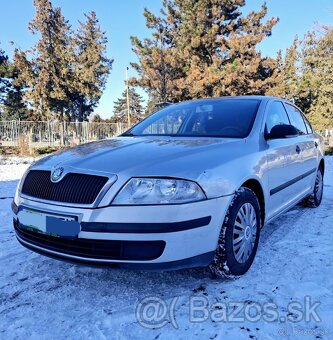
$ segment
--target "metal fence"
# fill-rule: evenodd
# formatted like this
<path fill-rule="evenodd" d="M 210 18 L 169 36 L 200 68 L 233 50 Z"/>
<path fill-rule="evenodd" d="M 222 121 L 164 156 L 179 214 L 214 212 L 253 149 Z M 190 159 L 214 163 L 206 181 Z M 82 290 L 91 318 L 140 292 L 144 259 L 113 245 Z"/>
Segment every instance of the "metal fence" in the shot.
<path fill-rule="evenodd" d="M 5 146 L 18 146 L 23 143 L 30 147 L 51 147 L 75 145 L 101 139 L 113 137 L 122 133 L 127 129 L 127 124 L 119 123 L 106 123 L 84 122 L 70 122 L 48 121 L 0 121 L 0 145 Z"/>
<path fill-rule="evenodd" d="M 127 129 L 127 124 L 121 123 L 106 123 L 84 122 L 70 122 L 48 121 L 0 121 L 0 146 L 11 146 L 15 147 L 25 145 L 30 148 L 47 147 L 69 146 L 112 137 L 119 135 Z M 328 129 L 320 132 L 324 138 L 326 146 L 333 146 L 333 129 Z M 159 126 L 157 131 L 148 131 L 151 133 L 161 132 Z"/>

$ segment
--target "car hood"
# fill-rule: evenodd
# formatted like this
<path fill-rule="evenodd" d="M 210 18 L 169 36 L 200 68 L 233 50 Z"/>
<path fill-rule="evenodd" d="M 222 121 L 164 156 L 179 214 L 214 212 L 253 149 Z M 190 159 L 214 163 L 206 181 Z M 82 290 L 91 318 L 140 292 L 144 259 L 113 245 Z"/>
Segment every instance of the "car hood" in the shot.
<path fill-rule="evenodd" d="M 57 167 L 64 167 L 112 174 L 116 174 L 118 177 L 124 175 L 129 178 L 136 176 L 164 176 L 190 179 L 195 180 L 205 171 L 215 167 L 235 156 L 235 150 L 239 150 L 240 144 L 244 144 L 245 140 L 240 139 L 204 138 L 193 138 L 185 137 L 181 138 L 167 137 L 119 137 L 117 138 L 88 143 L 63 151 L 56 153 L 42 159 L 35 163 L 34 167 L 45 169 L 53 169 Z"/>

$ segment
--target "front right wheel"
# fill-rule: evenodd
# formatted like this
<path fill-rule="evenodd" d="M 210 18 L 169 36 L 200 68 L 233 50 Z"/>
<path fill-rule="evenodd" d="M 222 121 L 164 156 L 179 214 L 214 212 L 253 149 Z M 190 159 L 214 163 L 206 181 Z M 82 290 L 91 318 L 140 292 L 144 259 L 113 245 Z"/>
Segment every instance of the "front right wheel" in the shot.
<path fill-rule="evenodd" d="M 261 226 L 260 207 L 257 197 L 253 191 L 246 187 L 242 187 L 236 192 L 227 212 L 219 237 L 218 244 L 213 262 L 209 267 L 213 275 L 228 277 L 242 275 L 249 269 L 252 264 L 255 257 L 258 245 Z"/>

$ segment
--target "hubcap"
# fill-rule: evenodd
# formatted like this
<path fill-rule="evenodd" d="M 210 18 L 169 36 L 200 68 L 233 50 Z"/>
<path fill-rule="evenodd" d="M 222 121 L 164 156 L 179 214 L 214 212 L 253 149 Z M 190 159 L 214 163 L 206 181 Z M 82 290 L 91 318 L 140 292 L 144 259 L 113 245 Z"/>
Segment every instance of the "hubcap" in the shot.
<path fill-rule="evenodd" d="M 323 190 L 323 179 L 322 174 L 320 170 L 318 170 L 317 173 L 315 184 L 315 195 L 318 201 L 320 201 L 322 196 Z"/>
<path fill-rule="evenodd" d="M 244 203 L 240 208 L 237 214 L 234 225 L 233 232 L 233 252 L 237 262 L 241 263 L 245 263 L 251 255 L 254 247 L 256 237 L 257 229 L 257 220 L 255 210 L 251 203 Z"/>

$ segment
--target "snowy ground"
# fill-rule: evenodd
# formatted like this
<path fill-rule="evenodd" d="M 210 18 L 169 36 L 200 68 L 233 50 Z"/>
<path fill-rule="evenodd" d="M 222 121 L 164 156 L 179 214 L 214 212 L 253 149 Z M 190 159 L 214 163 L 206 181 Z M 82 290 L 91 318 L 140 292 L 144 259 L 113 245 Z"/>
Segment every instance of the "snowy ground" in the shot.
<path fill-rule="evenodd" d="M 323 203 L 318 209 L 311 209 L 298 206 L 263 228 L 258 253 L 252 268 L 245 276 L 235 280 L 213 280 L 202 270 L 193 270 L 165 273 L 138 272 L 80 266 L 53 260 L 26 250 L 16 240 L 11 223 L 10 198 L 0 198 L 0 339 L 60 339 L 64 338 L 125 339 L 131 338 L 162 339 L 267 339 L 286 338 L 295 339 L 333 339 L 333 174 L 333 157 L 327 157 L 326 162 L 327 166 Z M 0 197 L 12 197 L 19 178 L 32 159 L 5 161 L 0 159 Z M 152 305 L 146 310 L 139 303 L 147 297 L 163 299 L 159 312 L 154 314 Z M 307 302 L 316 311 L 321 321 L 312 319 L 299 321 L 300 311 L 305 311 Z M 268 321 L 263 310 L 270 302 L 276 306 L 279 317 L 272 322 Z M 206 301 L 210 307 L 208 320 L 202 311 L 195 314 L 193 305 L 197 306 Z M 260 320 L 242 320 L 247 316 L 261 316 Z M 144 314 L 139 314 L 146 327 L 137 322 L 136 311 Z M 155 315 L 155 329 L 148 329 Z M 165 316 L 163 307 L 173 305 Z M 226 307 L 228 319 L 222 317 Z M 295 308 L 290 311 L 292 301 Z M 236 315 L 229 315 L 233 310 Z"/>

